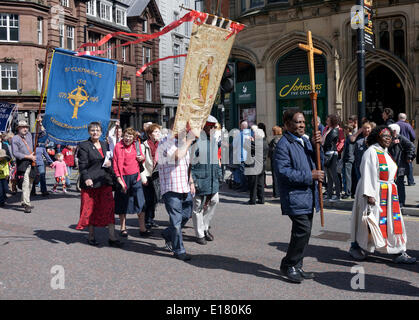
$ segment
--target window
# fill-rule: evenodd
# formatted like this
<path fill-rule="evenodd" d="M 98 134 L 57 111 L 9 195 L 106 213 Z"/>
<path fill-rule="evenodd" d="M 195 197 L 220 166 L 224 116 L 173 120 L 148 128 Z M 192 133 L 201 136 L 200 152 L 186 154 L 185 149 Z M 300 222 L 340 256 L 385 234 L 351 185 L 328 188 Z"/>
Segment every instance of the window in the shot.
<path fill-rule="evenodd" d="M 0 41 L 8 41 L 10 42 L 19 40 L 19 22 L 18 15 L 10 14 L 0 14 Z"/>
<path fill-rule="evenodd" d="M 406 22 L 405 17 L 401 16 L 396 16 L 383 19 L 377 19 L 374 25 L 377 29 L 378 39 L 379 42 L 378 47 L 382 49 L 387 50 L 393 53 L 401 59 L 406 62 Z"/>
<path fill-rule="evenodd" d="M 146 81 L 146 100 L 147 102 L 151 102 L 152 100 L 152 82 L 150 81 Z"/>
<path fill-rule="evenodd" d="M 59 35 L 60 47 L 63 48 L 65 47 L 64 40 L 64 24 L 59 24 Z"/>
<path fill-rule="evenodd" d="M 126 12 L 124 10 L 117 8 L 116 9 L 116 23 L 121 25 L 126 26 Z"/>
<path fill-rule="evenodd" d="M 144 21 L 143 19 L 142 28 L 143 26 L 143 33 L 147 33 L 148 31 L 148 22 L 146 16 Z"/>
<path fill-rule="evenodd" d="M 110 4 L 102 2 L 100 2 L 100 18 L 101 18 L 107 21 L 112 21 L 112 7 Z"/>
<path fill-rule="evenodd" d="M 174 12 L 174 20 L 172 21 L 176 21 L 179 20 L 179 14 L 180 13 Z M 179 27 L 175 28 L 175 31 L 178 32 L 179 31 Z"/>
<path fill-rule="evenodd" d="M 149 48 L 143 47 L 143 58 L 144 64 L 151 62 L 151 48 Z"/>
<path fill-rule="evenodd" d="M 124 45 L 122 48 L 122 59 L 124 63 L 126 60 L 126 53 L 127 49 Z"/>
<path fill-rule="evenodd" d="M 250 8 L 258 7 L 259 6 L 263 6 L 264 4 L 264 0 L 250 0 Z"/>
<path fill-rule="evenodd" d="M 67 45 L 67 49 L 72 50 L 74 50 L 74 30 L 75 28 L 71 26 L 66 26 Z"/>
<path fill-rule="evenodd" d="M 180 45 L 178 44 L 174 44 L 173 49 L 173 55 L 176 56 L 180 54 Z M 175 57 L 177 58 L 174 58 L 174 63 L 175 65 L 179 65 L 179 61 L 180 61 L 179 57 Z"/>
<path fill-rule="evenodd" d="M 37 27 L 38 40 L 38 44 L 42 45 L 43 43 L 43 19 L 39 18 L 38 20 Z"/>
<path fill-rule="evenodd" d="M 241 10 L 242 12 L 246 10 L 246 2 L 248 1 L 244 0 L 241 0 Z"/>
<path fill-rule="evenodd" d="M 38 93 L 39 91 L 42 95 L 41 89 L 42 91 L 43 74 L 43 66 L 39 65 L 38 64 L 37 73 L 37 81 Z"/>
<path fill-rule="evenodd" d="M 0 64 L 1 86 L 0 90 L 5 91 L 17 91 L 17 64 Z"/>
<path fill-rule="evenodd" d="M 185 29 L 185 36 L 190 37 L 191 31 L 190 26 L 190 22 L 186 22 L 184 23 Z"/>
<path fill-rule="evenodd" d="M 96 16 L 96 0 L 92 0 L 92 1 L 87 2 L 87 14 L 92 16 Z"/>
<path fill-rule="evenodd" d="M 108 41 L 106 44 L 106 57 L 109 59 L 113 58 L 112 57 L 111 41 Z"/>
<path fill-rule="evenodd" d="M 180 74 L 178 73 L 174 73 L 174 94 L 177 95 L 179 94 L 180 90 Z"/>
<path fill-rule="evenodd" d="M 69 2 L 69 0 L 61 0 L 60 2 L 62 6 L 69 7 L 70 7 Z"/>

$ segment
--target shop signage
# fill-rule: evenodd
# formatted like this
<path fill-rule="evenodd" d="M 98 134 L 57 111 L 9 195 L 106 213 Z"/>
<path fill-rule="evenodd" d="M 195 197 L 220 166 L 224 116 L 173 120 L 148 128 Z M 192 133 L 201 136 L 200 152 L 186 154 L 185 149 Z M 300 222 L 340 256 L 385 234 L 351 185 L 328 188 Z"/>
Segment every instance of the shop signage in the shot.
<path fill-rule="evenodd" d="M 280 99 L 295 99 L 308 98 L 311 91 L 311 87 L 310 82 L 309 75 L 294 75 L 292 76 L 288 76 L 278 77 L 277 84 L 278 95 L 276 96 Z M 325 74 L 315 74 L 315 90 L 317 93 L 319 98 L 326 97 L 326 79 Z"/>
<path fill-rule="evenodd" d="M 246 104 L 255 103 L 256 101 L 256 85 L 255 81 L 252 81 L 248 82 L 244 82 L 236 83 L 236 103 L 239 104 Z"/>

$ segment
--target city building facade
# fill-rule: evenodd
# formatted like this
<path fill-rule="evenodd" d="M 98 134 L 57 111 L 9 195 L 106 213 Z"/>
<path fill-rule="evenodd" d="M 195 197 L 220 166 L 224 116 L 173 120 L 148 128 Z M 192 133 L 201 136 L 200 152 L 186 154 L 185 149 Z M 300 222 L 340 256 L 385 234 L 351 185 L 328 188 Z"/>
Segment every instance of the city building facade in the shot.
<path fill-rule="evenodd" d="M 95 43 L 107 34 L 115 32 L 140 33 L 152 33 L 158 31 L 164 24 L 155 0 L 144 1 L 140 0 L 93 0 L 89 1 L 73 0 L 48 0 L 18 1 L 6 0 L 0 2 L 0 60 L 1 76 L 0 101 L 17 104 L 19 112 L 19 119 L 27 119 L 33 131 L 40 100 L 44 68 L 50 68 L 45 63 L 46 46 L 62 48 L 75 51 L 84 43 L 89 42 Z M 118 68 L 112 107 L 112 119 L 118 116 L 119 98 L 119 83 L 122 78 L 121 123 L 122 127 L 131 126 L 140 127 L 144 121 L 159 121 L 161 111 L 159 73 L 158 65 L 149 69 L 140 77 L 136 77 L 136 71 L 149 59 L 157 59 L 159 54 L 159 43 L 158 39 L 138 44 L 115 48 L 119 44 L 137 39 L 129 36 L 119 35 L 101 47 L 95 49 L 106 50 L 105 54 L 98 55 L 118 61 Z M 96 48 L 88 47 L 83 50 L 93 50 Z M 46 110 L 44 102 L 42 110 Z"/>
<path fill-rule="evenodd" d="M 265 123 L 268 128 L 282 123 L 282 114 L 287 108 L 298 107 L 302 109 L 308 118 L 307 125 L 311 126 L 311 106 L 309 97 L 310 85 L 308 77 L 307 54 L 298 48 L 298 43 L 307 43 L 307 30 L 312 32 L 314 46 L 322 51 L 322 55 L 315 55 L 316 90 L 318 94 L 318 103 L 319 113 L 323 122 L 328 114 L 339 113 L 344 121 L 352 114 L 357 114 L 357 43 L 356 30 L 351 27 L 351 10 L 356 1 L 320 0 L 305 1 L 295 0 L 223 0 L 221 15 L 245 24 L 246 28 L 238 34 L 232 52 L 230 61 L 235 63 L 235 90 L 226 104 L 227 127 L 237 127 L 241 120 L 247 119 Z M 375 50 L 366 52 L 366 114 L 369 119 L 379 123 L 382 109 L 388 107 L 393 109 L 395 116 L 402 111 L 408 115 L 408 119 L 417 123 L 419 117 L 419 2 L 412 0 L 374 0 L 372 5 L 373 9 L 373 29 L 375 37 Z M 217 1 L 205 0 L 205 11 L 214 13 Z"/>

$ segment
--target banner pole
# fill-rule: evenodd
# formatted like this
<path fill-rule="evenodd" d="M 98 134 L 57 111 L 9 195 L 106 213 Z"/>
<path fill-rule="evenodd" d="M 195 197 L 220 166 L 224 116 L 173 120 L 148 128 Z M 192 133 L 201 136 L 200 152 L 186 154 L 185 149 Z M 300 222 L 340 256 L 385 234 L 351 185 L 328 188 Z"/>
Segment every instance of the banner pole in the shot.
<path fill-rule="evenodd" d="M 117 116 L 118 122 L 120 122 L 120 111 L 121 107 L 122 93 L 122 87 L 123 71 L 125 62 L 124 60 L 121 68 L 120 81 L 119 96 L 119 100 Z M 118 137 L 119 125 L 117 124 L 115 128 L 116 132 L 116 144 L 118 141 Z"/>
<path fill-rule="evenodd" d="M 46 75 L 46 71 L 48 64 L 48 55 L 51 48 L 50 44 L 48 42 L 46 49 L 43 72 L 43 78 L 41 92 L 39 105 L 38 112 L 38 116 L 39 118 L 42 108 L 43 102 L 45 95 L 44 96 L 45 91 Z M 38 138 L 40 126 L 38 120 L 36 119 L 35 140 L 33 153 L 35 154 L 38 142 Z M 36 165 L 35 161 L 34 163 L 33 161 L 32 166 Z"/>

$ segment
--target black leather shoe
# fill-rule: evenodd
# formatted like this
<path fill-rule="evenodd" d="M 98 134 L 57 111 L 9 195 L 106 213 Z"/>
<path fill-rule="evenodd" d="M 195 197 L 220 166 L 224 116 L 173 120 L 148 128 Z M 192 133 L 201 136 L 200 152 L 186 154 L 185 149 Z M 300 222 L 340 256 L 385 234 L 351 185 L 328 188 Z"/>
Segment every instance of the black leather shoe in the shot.
<path fill-rule="evenodd" d="M 249 205 L 256 205 L 256 202 L 253 202 L 249 200 L 246 204 Z"/>
<path fill-rule="evenodd" d="M 208 241 L 212 241 L 214 240 L 214 236 L 208 231 L 206 231 L 204 232 L 205 236 L 205 239 Z"/>
<path fill-rule="evenodd" d="M 24 208 L 24 212 L 27 213 L 31 213 L 31 206 L 29 206 L 25 205 Z"/>
<path fill-rule="evenodd" d="M 89 245 L 94 246 L 98 246 L 99 243 L 94 239 L 88 239 L 87 241 Z"/>
<path fill-rule="evenodd" d="M 139 231 L 140 236 L 143 237 L 150 237 L 152 234 L 153 233 L 149 230 L 145 230 L 147 231 Z"/>
<path fill-rule="evenodd" d="M 298 268 L 298 270 L 301 275 L 304 279 L 314 279 L 315 275 L 314 273 L 310 272 L 306 272 L 304 271 L 300 268 Z"/>
<path fill-rule="evenodd" d="M 108 242 L 109 246 L 114 247 L 120 248 L 124 245 L 123 244 L 120 240 L 113 240 L 109 239 Z"/>
<path fill-rule="evenodd" d="M 187 261 L 191 260 L 191 256 L 185 253 L 184 253 L 177 255 L 176 253 L 174 256 L 175 258 L 182 261 Z"/>
<path fill-rule="evenodd" d="M 43 191 L 42 196 L 45 197 L 49 196 L 50 193 L 48 192 L 44 192 Z"/>
<path fill-rule="evenodd" d="M 258 199 L 257 204 L 264 204 L 265 202 L 266 201 L 259 200 Z"/>
<path fill-rule="evenodd" d="M 297 268 L 293 267 L 289 267 L 286 269 L 280 269 L 281 273 L 284 277 L 292 282 L 297 283 L 301 283 L 304 279 L 300 273 Z"/>
<path fill-rule="evenodd" d="M 206 245 L 207 243 L 207 241 L 205 237 L 201 237 L 203 238 L 196 238 L 196 243 L 203 245 Z"/>

